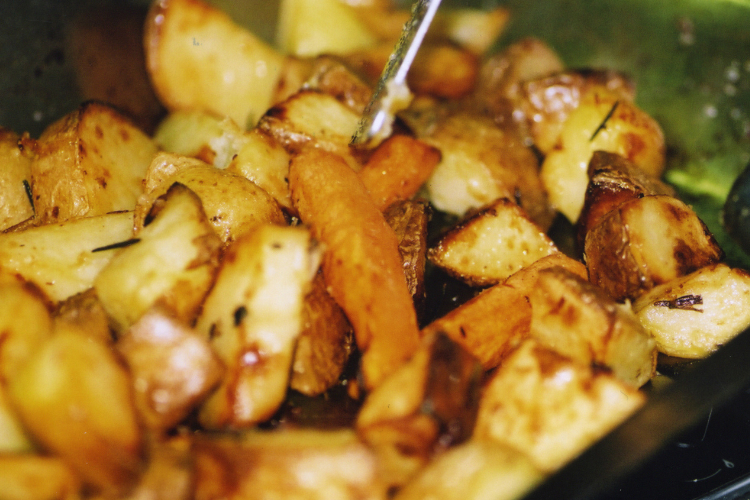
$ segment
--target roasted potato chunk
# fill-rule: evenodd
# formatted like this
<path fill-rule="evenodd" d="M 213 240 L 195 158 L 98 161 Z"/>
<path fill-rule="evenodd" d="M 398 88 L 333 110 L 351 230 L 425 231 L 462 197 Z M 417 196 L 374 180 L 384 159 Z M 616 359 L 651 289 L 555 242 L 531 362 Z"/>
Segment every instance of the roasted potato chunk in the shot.
<path fill-rule="evenodd" d="M 110 262 L 115 253 L 107 248 L 132 238 L 133 217 L 132 212 L 120 212 L 61 223 L 29 228 L 23 231 L 0 234 L 0 275 L 17 275 L 34 284 L 40 289 L 54 302 L 60 301 L 91 288 L 98 273 Z"/>
<path fill-rule="evenodd" d="M 573 223 L 577 221 L 583 206 L 588 180 L 587 168 L 594 151 L 601 150 L 619 154 L 631 161 L 648 175 L 657 178 L 661 176 L 665 166 L 665 146 L 663 133 L 658 123 L 630 101 L 604 86 L 598 86 L 590 90 L 581 100 L 577 108 L 570 113 L 560 133 L 559 145 L 546 156 L 541 168 L 541 178 L 548 193 L 550 203 Z"/>
<path fill-rule="evenodd" d="M 70 331 L 84 334 L 92 340 L 106 344 L 112 344 L 115 340 L 109 325 L 109 318 L 94 289 L 92 288 L 70 297 L 64 301 L 59 303 L 53 312 L 53 328 L 54 332 Z"/>
<path fill-rule="evenodd" d="M 225 368 L 205 338 L 157 309 L 146 313 L 124 334 L 117 344 L 117 349 L 123 356 L 130 370 L 133 383 L 134 403 L 140 417 L 148 428 L 159 432 L 169 429 L 187 416 L 189 412 L 201 402 L 219 382 Z"/>
<path fill-rule="evenodd" d="M 354 348 L 352 328 L 344 313 L 327 291 L 325 281 L 321 273 L 317 273 L 312 283 L 311 291 L 305 298 L 303 309 L 303 326 L 296 343 L 290 383 L 290 387 L 308 396 L 315 396 L 323 393 L 337 383 Z"/>
<path fill-rule="evenodd" d="M 0 497 L 6 500 L 47 500 L 51 499 L 68 500 L 81 500 L 81 481 L 77 474 L 60 458 L 27 454 L 19 455 L 0 455 Z"/>
<path fill-rule="evenodd" d="M 688 275 L 679 277 L 655 287 L 634 302 L 633 309 L 644 328 L 655 340 L 659 351 L 670 356 L 693 359 L 706 357 L 750 325 L 750 275 L 742 269 L 733 269 L 724 264 L 714 264 L 700 269 Z"/>
<path fill-rule="evenodd" d="M 9 382 L 8 387 L 10 399 L 28 432 L 43 449 L 61 457 L 76 470 L 87 484 L 107 494 L 122 494 L 133 485 L 141 466 L 142 431 L 139 427 L 132 401 L 130 376 L 110 348 L 100 343 L 92 342 L 84 336 L 71 333 L 59 333 L 48 340 L 34 353 Z"/>
<path fill-rule="evenodd" d="M 615 376 L 634 387 L 640 387 L 652 377 L 655 371 L 656 357 L 655 343 L 644 330 L 628 306 L 617 304 L 605 294 L 582 278 L 560 267 L 540 271 L 537 283 L 529 298 L 532 310 L 531 335 L 540 343 L 584 365 L 594 364 L 610 368 Z"/>
<path fill-rule="evenodd" d="M 65 221 L 72 218 L 100 215 L 119 210 L 133 210 L 142 190 L 141 183 L 150 162 L 157 150 L 153 141 L 121 114 L 105 104 L 90 101 L 48 127 L 40 137 L 35 150 L 37 155 L 31 165 L 31 182 L 36 216 L 42 224 Z"/>
<path fill-rule="evenodd" d="M 551 239 L 532 221 L 522 208 L 507 199 L 500 199 L 473 214 L 443 235 L 436 245 L 429 249 L 428 254 L 430 261 L 455 277 L 473 286 L 486 286 L 499 283 L 518 270 L 540 258 L 558 251 Z"/>
<path fill-rule="evenodd" d="M 205 428 L 246 428 L 270 418 L 284 400 L 290 376 L 295 342 L 302 329 L 303 302 L 318 263 L 318 255 L 311 247 L 310 232 L 303 228 L 265 225 L 237 240 L 226 251 L 215 285 L 206 299 L 195 328 L 211 340 L 211 344 L 227 368 L 226 374 L 217 390 L 208 397 L 200 409 L 198 417 Z"/>
<path fill-rule="evenodd" d="M 121 250 L 97 276 L 93 284 L 103 306 L 111 318 L 112 326 L 119 332 L 126 330 L 148 310 L 157 303 L 171 312 L 177 318 L 188 323 L 196 317 L 204 298 L 212 284 L 218 263 L 219 240 L 208 221 L 197 196 L 183 185 L 174 184 L 165 195 L 155 201 L 146 219 L 146 224 L 129 246 Z"/>
<path fill-rule="evenodd" d="M 283 65 L 283 56 L 251 33 L 237 25 L 223 12 L 200 0 L 169 0 L 153 3 L 146 20 L 144 40 L 147 66 L 153 87 L 162 103 L 171 111 L 196 109 L 209 111 L 221 117 L 228 116 L 242 127 L 251 127 L 272 103 L 274 93 Z"/>
<path fill-rule="evenodd" d="M 27 453 L 33 451 L 35 447 L 24 429 L 16 412 L 12 406 L 8 396 L 6 387 L 0 384 L 0 457 L 6 455 Z M 0 483 L 0 495 L 2 495 L 2 483 Z"/>
<path fill-rule="evenodd" d="M 723 258 L 723 252 L 705 225 L 688 205 L 674 197 L 662 195 L 655 195 L 634 199 L 624 203 L 604 216 L 596 226 L 588 231 L 585 240 L 584 253 L 591 283 L 603 288 L 614 300 L 635 299 L 655 286 L 719 261 Z"/>
<path fill-rule="evenodd" d="M 0 127 L 0 163 L 2 167 L 0 171 L 0 231 L 3 231 L 34 216 L 34 207 L 31 189 L 31 164 L 32 152 L 20 142 L 20 137 L 12 131 Z"/>
<path fill-rule="evenodd" d="M 535 340 L 529 340 L 508 358 L 494 374 L 483 394 L 473 436 L 474 440 L 493 440 L 510 446 L 528 456 L 536 467 L 546 474 L 555 471 L 621 422 L 644 402 L 645 396 L 633 387 L 604 372 L 597 371 L 588 364 L 580 364 L 540 345 Z"/>

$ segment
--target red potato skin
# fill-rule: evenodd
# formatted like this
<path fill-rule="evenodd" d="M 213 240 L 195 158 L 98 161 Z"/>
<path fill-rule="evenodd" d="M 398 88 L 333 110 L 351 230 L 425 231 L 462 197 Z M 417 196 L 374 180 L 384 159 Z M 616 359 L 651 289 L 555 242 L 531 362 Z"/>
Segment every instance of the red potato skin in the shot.
<path fill-rule="evenodd" d="M 359 177 L 338 155 L 310 147 L 291 159 L 289 179 L 293 202 L 303 222 L 311 227 L 314 237 L 324 245 L 325 251 L 322 264 L 325 279 L 332 295 L 346 313 L 354 328 L 357 345 L 362 355 L 361 366 L 365 387 L 370 391 L 418 350 L 420 336 L 415 311 L 404 273 L 396 236 L 371 198 Z"/>

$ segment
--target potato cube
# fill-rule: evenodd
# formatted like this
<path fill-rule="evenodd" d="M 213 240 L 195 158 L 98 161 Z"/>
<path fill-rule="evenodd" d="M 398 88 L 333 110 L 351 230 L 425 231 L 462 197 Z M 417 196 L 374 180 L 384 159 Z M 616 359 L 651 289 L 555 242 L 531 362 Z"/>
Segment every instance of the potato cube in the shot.
<path fill-rule="evenodd" d="M 431 262 L 455 277 L 473 286 L 487 286 L 501 282 L 515 272 L 538 259 L 558 251 L 551 239 L 532 221 L 522 208 L 507 199 L 501 199 L 473 214 L 442 236 L 437 244 L 428 250 L 428 257 Z"/>
<path fill-rule="evenodd" d="M 585 280 L 561 268 L 552 268 L 540 272 L 536 286 L 529 297 L 532 311 L 531 335 L 540 343 L 584 365 L 594 364 L 610 368 L 615 376 L 627 383 L 639 388 L 654 375 L 656 359 L 655 343 L 644 330 L 628 306 L 617 304 L 605 294 Z"/>
<path fill-rule="evenodd" d="M 157 199 L 146 219 L 145 226 L 138 234 L 133 244 L 121 250 L 97 276 L 93 284 L 100 300 L 111 319 L 114 327 L 119 333 L 128 328 L 156 303 L 170 310 L 177 318 L 189 323 L 194 319 L 214 279 L 220 242 L 209 224 L 198 197 L 184 185 L 174 184 L 164 196 Z"/>
<path fill-rule="evenodd" d="M 133 212 L 120 212 L 93 217 L 74 220 L 62 223 L 29 228 L 23 231 L 0 234 L 0 274 L 17 275 L 37 286 L 54 302 L 60 301 L 91 288 L 97 275 L 109 262 L 116 252 L 106 249 L 111 246 L 131 239 L 133 230 Z"/>
<path fill-rule="evenodd" d="M 108 346 L 88 340 L 85 336 L 67 333 L 55 335 L 42 345 L 13 378 L 8 385 L 10 399 L 28 432 L 42 448 L 61 457 L 79 473 L 87 484 L 108 493 L 122 493 L 134 483 L 141 466 L 141 433 L 132 402 L 131 383 L 128 373 Z"/>
<path fill-rule="evenodd" d="M 533 340 L 529 340 L 510 356 L 494 374 L 482 395 L 473 440 L 493 440 L 510 446 L 527 455 L 536 467 L 546 474 L 555 471 L 617 425 L 644 403 L 645 396 L 633 387 L 604 372 L 593 369 L 590 364 L 581 364 L 543 347 Z"/>
<path fill-rule="evenodd" d="M 606 214 L 596 226 L 588 231 L 585 239 L 584 252 L 591 282 L 602 288 L 616 300 L 635 299 L 655 286 L 692 272 L 704 266 L 716 263 L 723 258 L 723 252 L 705 225 L 690 207 L 676 198 L 664 195 L 654 195 L 630 200 Z"/>
<path fill-rule="evenodd" d="M 0 171 L 0 232 L 35 216 L 31 192 L 31 151 L 19 143 L 20 137 L 12 131 L 0 127 L 0 163 L 2 167 Z"/>
<path fill-rule="evenodd" d="M 126 360 L 132 376 L 134 392 L 134 402 L 141 418 L 149 429 L 163 431 L 170 428 L 187 416 L 190 411 L 202 401 L 219 382 L 225 368 L 205 338 L 156 309 L 145 313 L 123 336 L 116 347 Z"/>
<path fill-rule="evenodd" d="M 677 278 L 655 287 L 635 301 L 633 309 L 644 328 L 655 340 L 659 351 L 670 356 L 685 358 L 705 358 L 750 325 L 750 275 L 744 270 L 731 268 L 724 264 L 714 264 L 700 269 L 688 275 Z"/>
<path fill-rule="evenodd" d="M 119 210 L 132 210 L 142 190 L 141 182 L 152 157 L 157 152 L 156 146 L 149 137 L 113 108 L 99 102 L 91 101 L 49 126 L 39 138 L 36 149 L 37 155 L 31 165 L 31 179 L 36 215 L 41 223 L 45 224 L 79 217 L 100 215 Z"/>
<path fill-rule="evenodd" d="M 199 421 L 206 428 L 239 428 L 248 427 L 270 418 L 281 404 L 286 394 L 293 358 L 294 344 L 302 329 L 303 302 L 319 260 L 317 252 L 311 249 L 310 232 L 300 227 L 285 227 L 266 225 L 236 241 L 227 249 L 215 285 L 206 299 L 195 328 L 212 341 L 212 345 L 227 368 L 227 373 L 218 389 L 205 401 L 199 412 Z"/>

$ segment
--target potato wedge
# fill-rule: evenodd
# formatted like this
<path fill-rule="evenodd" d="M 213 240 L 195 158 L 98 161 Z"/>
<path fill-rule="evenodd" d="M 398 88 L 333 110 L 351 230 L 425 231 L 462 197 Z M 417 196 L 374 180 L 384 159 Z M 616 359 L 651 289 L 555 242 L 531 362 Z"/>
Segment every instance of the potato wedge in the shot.
<path fill-rule="evenodd" d="M 370 389 L 375 387 L 415 352 L 419 344 L 419 336 L 416 314 L 406 281 L 396 236 L 372 201 L 357 175 L 340 156 L 318 149 L 307 149 L 293 158 L 290 168 L 290 184 L 293 200 L 302 220 L 311 227 L 314 236 L 326 246 L 323 258 L 323 272 L 332 295 L 345 311 L 354 328 L 357 345 L 362 353 L 361 368 L 366 387 Z"/>
<path fill-rule="evenodd" d="M 0 163 L 3 167 L 0 171 L 0 232 L 35 216 L 30 184 L 31 180 L 31 162 L 32 152 L 27 148 L 19 145 L 20 136 L 11 131 L 0 127 Z"/>
<path fill-rule="evenodd" d="M 532 221 L 522 208 L 507 199 L 502 198 L 471 215 L 441 237 L 437 244 L 429 249 L 428 256 L 429 260 L 453 276 L 473 286 L 486 286 L 499 283 L 518 270 L 540 258 L 558 251 L 551 239 Z"/>
<path fill-rule="evenodd" d="M 134 403 L 140 417 L 148 429 L 163 432 L 184 419 L 192 409 L 198 405 L 220 381 L 224 371 L 223 365 L 205 338 L 157 309 L 147 312 L 124 334 L 117 344 L 117 350 L 124 358 L 131 373 L 133 384 Z"/>
<path fill-rule="evenodd" d="M 544 473 L 555 471 L 617 425 L 645 402 L 645 396 L 636 389 L 606 373 L 594 370 L 590 365 L 580 364 L 543 347 L 533 340 L 528 340 L 501 365 L 488 384 L 481 399 L 473 440 L 493 440 L 510 446 L 528 456 L 536 467 Z"/>
<path fill-rule="evenodd" d="M 177 318 L 189 324 L 196 317 L 204 298 L 212 284 L 217 266 L 218 252 L 220 243 L 208 221 L 197 196 L 183 185 L 174 184 L 164 196 L 156 200 L 145 222 L 145 226 L 138 234 L 133 244 L 121 250 L 99 273 L 94 281 L 94 288 L 116 331 L 123 332 L 139 319 L 144 313 L 157 303 L 171 312 Z"/>
<path fill-rule="evenodd" d="M 367 190 L 378 208 L 383 211 L 396 201 L 410 199 L 430 176 L 440 161 L 440 152 L 436 148 L 429 146 L 423 142 L 404 135 L 393 135 L 377 147 L 367 162 L 358 173 Z"/>
<path fill-rule="evenodd" d="M 561 268 L 551 268 L 540 271 L 536 285 L 529 298 L 532 310 L 531 335 L 541 344 L 583 365 L 598 365 L 608 367 L 617 378 L 635 387 L 643 386 L 654 375 L 656 364 L 655 342 L 644 330 L 628 306 L 617 304 L 604 293 L 579 276 Z"/>
<path fill-rule="evenodd" d="M 295 346 L 290 383 L 290 388 L 309 396 L 316 396 L 323 393 L 337 383 L 354 348 L 352 327 L 342 310 L 328 292 L 323 275 L 319 272 L 312 281 L 311 290 L 305 298 L 303 309 L 303 326 Z"/>
<path fill-rule="evenodd" d="M 510 500 L 521 498 L 544 478 L 544 474 L 535 467 L 526 455 L 510 447 L 494 442 L 474 439 L 450 449 L 435 458 L 425 467 L 402 489 L 395 495 L 394 500 L 421 500 L 427 498 L 438 500 L 456 500 L 477 499 Z"/>
<path fill-rule="evenodd" d="M 132 402 L 131 385 L 128 373 L 108 346 L 88 340 L 85 336 L 68 333 L 55 335 L 42 345 L 13 378 L 8 385 L 10 399 L 28 432 L 42 448 L 61 457 L 76 470 L 87 484 L 107 494 L 122 494 L 133 485 L 141 466 L 141 433 Z"/>
<path fill-rule="evenodd" d="M 210 224 L 221 241 L 225 245 L 260 226 L 268 223 L 286 225 L 286 220 L 282 211 L 274 199 L 261 188 L 244 177 L 217 168 L 197 160 L 188 161 L 183 157 L 166 153 L 158 153 L 150 166 L 146 183 L 149 188 L 157 179 L 165 177 L 159 184 L 139 199 L 135 212 L 135 231 L 140 231 L 151 207 L 157 198 L 165 194 L 174 183 L 178 183 L 186 187 L 197 195 Z"/>
<path fill-rule="evenodd" d="M 591 89 L 581 100 L 577 108 L 570 113 L 560 133 L 559 145 L 546 156 L 541 168 L 541 178 L 548 193 L 550 203 L 573 223 L 577 221 L 583 206 L 586 188 L 589 180 L 587 168 L 594 151 L 601 150 L 619 154 L 631 161 L 648 175 L 656 178 L 660 177 L 665 167 L 665 145 L 663 132 L 656 121 L 630 101 L 622 98 L 620 94 L 602 86 Z"/>
<path fill-rule="evenodd" d="M 301 332 L 303 303 L 318 262 L 317 253 L 312 249 L 309 231 L 300 227 L 285 227 L 265 225 L 234 242 L 226 251 L 215 285 L 206 299 L 195 328 L 208 338 L 228 370 L 221 384 L 204 403 L 200 409 L 198 417 L 201 424 L 209 429 L 250 427 L 271 417 L 284 400 L 290 376 L 295 342 Z"/>
<path fill-rule="evenodd" d="M 613 209 L 628 200 L 650 195 L 667 195 L 674 196 L 674 188 L 654 178 L 647 175 L 631 162 L 620 155 L 603 151 L 595 151 L 592 156 L 588 168 L 589 182 L 584 199 L 584 205 L 577 223 L 577 235 L 579 246 L 583 249 L 586 233 L 592 228 L 596 226 L 603 217 Z"/>
<path fill-rule="evenodd" d="M 693 359 L 706 357 L 750 325 L 750 275 L 742 269 L 733 269 L 725 264 L 714 264 L 702 268 L 688 275 L 679 277 L 655 287 L 634 302 L 633 309 L 644 328 L 656 341 L 657 349 L 666 355 Z"/>
<path fill-rule="evenodd" d="M 36 148 L 36 156 L 31 165 L 31 182 L 36 213 L 40 223 L 45 224 L 64 221 L 73 218 L 100 215 L 119 210 L 132 210 L 142 190 L 141 183 L 147 168 L 157 150 L 152 140 L 125 117 L 107 105 L 93 101 L 89 101 L 76 110 L 49 126 L 39 138 Z"/>
<path fill-rule="evenodd" d="M 602 288 L 616 300 L 635 299 L 655 286 L 692 272 L 704 266 L 719 262 L 723 257 L 723 252 L 705 225 L 690 207 L 676 198 L 664 195 L 654 195 L 630 200 L 606 214 L 596 226 L 588 231 L 585 239 L 584 254 L 591 282 Z"/>
<path fill-rule="evenodd" d="M 147 67 L 154 89 L 161 101 L 170 111 L 195 109 L 208 111 L 222 117 L 228 116 L 243 128 L 252 127 L 271 104 L 283 65 L 283 56 L 254 35 L 236 24 L 223 12 L 200 0 L 168 0 L 153 3 L 146 20 L 144 40 Z"/>
<path fill-rule="evenodd" d="M 57 457 L 51 457 L 27 454 L 17 455 L 0 455 L 0 497 L 6 500 L 78 500 L 82 499 L 81 490 L 81 480 L 65 461 Z"/>
<path fill-rule="evenodd" d="M 115 251 L 105 250 L 108 246 L 128 240 L 132 237 L 133 217 L 131 212 L 120 212 L 61 223 L 29 228 L 23 231 L 0 234 L 0 274 L 17 275 L 37 286 L 54 302 L 60 301 L 91 288 L 98 273 L 107 265 L 114 255 Z"/>

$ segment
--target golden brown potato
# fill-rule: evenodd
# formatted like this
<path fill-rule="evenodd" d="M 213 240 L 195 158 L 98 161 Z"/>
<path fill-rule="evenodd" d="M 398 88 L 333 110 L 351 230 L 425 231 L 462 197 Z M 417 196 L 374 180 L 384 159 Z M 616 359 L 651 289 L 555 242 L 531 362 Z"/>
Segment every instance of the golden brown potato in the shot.
<path fill-rule="evenodd" d="M 252 127 L 271 104 L 283 64 L 283 56 L 251 33 L 233 22 L 226 14 L 200 0 L 168 0 L 153 3 L 146 20 L 144 40 L 147 67 L 153 87 L 161 101 L 170 111 L 195 109 L 209 111 L 221 117 L 228 116 L 242 127 Z"/>
<path fill-rule="evenodd" d="M 131 487 L 141 468 L 141 433 L 132 402 L 131 383 L 127 372 L 113 352 L 105 345 L 91 341 L 81 334 L 61 333 L 52 337 L 39 348 L 8 384 L 10 399 L 29 434 L 43 449 L 61 457 L 78 472 L 86 483 L 106 493 L 113 494 L 122 493 Z"/>
<path fill-rule="evenodd" d="M 83 333 L 94 341 L 110 345 L 114 340 L 109 324 L 109 318 L 94 289 L 91 288 L 83 292 L 72 296 L 58 304 L 53 312 L 53 329 L 56 333 L 62 331 L 67 331 Z"/>
<path fill-rule="evenodd" d="M 196 317 L 205 296 L 212 284 L 216 270 L 220 241 L 209 224 L 198 197 L 184 185 L 174 184 L 165 195 L 155 201 L 146 219 L 145 226 L 136 236 L 131 245 L 119 251 L 94 279 L 94 287 L 101 302 L 110 317 L 112 325 L 118 332 L 124 331 L 134 323 L 148 310 L 157 303 L 171 312 L 177 318 L 188 323 Z"/>
<path fill-rule="evenodd" d="M 702 268 L 688 275 L 676 278 L 654 288 L 638 298 L 633 305 L 634 311 L 647 332 L 655 339 L 658 350 L 666 355 L 687 358 L 704 358 L 726 343 L 750 325 L 750 275 L 744 270 L 731 268 L 724 264 L 714 264 Z"/>
<path fill-rule="evenodd" d="M 185 186 L 198 196 L 209 222 L 224 246 L 259 226 L 268 223 L 286 225 L 286 220 L 282 211 L 274 199 L 260 187 L 246 178 L 217 168 L 195 159 L 190 159 L 167 153 L 158 153 L 150 166 L 146 181 L 147 193 L 139 199 L 135 214 L 135 229 L 139 231 L 151 207 L 157 198 L 165 194 L 175 182 Z M 158 180 L 162 180 L 158 185 L 149 190 Z"/>
<path fill-rule="evenodd" d="M 450 449 L 435 458 L 425 467 L 402 489 L 395 495 L 394 500 L 422 500 L 426 498 L 437 500 L 460 500 L 486 498 L 496 500 L 511 500 L 520 498 L 543 479 L 544 474 L 535 467 L 526 455 L 510 447 L 496 442 L 474 439 Z"/>
<path fill-rule="evenodd" d="M 630 200 L 606 214 L 596 226 L 588 231 L 585 241 L 584 252 L 591 282 L 602 288 L 616 300 L 635 299 L 655 286 L 719 261 L 723 258 L 723 252 L 707 228 L 690 207 L 672 196 L 654 195 Z"/>
<path fill-rule="evenodd" d="M 122 354 L 131 373 L 135 406 L 140 418 L 148 428 L 159 432 L 167 430 L 184 419 L 193 408 L 208 395 L 219 382 L 224 372 L 224 366 L 212 349 L 206 339 L 156 308 L 145 314 L 124 333 L 117 345 L 118 352 Z"/>
<path fill-rule="evenodd" d="M 397 237 L 369 196 L 361 180 L 342 158 L 324 150 L 309 148 L 294 157 L 290 167 L 290 184 L 293 200 L 303 222 L 310 226 L 315 238 L 324 244 L 323 271 L 332 295 L 346 313 L 354 328 L 357 345 L 362 353 L 361 369 L 366 387 L 371 390 L 393 372 L 415 352 L 419 344 L 419 335 L 416 314 L 403 270 L 403 263 L 398 247 Z"/>
<path fill-rule="evenodd" d="M 54 302 L 60 301 L 91 288 L 99 271 L 106 266 L 115 254 L 113 250 L 105 250 L 108 246 L 129 240 L 132 236 L 133 219 L 132 212 L 122 212 L 31 228 L 22 231 L 0 234 L 0 275 L 17 275 L 37 286 Z"/>
<path fill-rule="evenodd" d="M 362 114 L 372 97 L 373 91 L 372 87 L 368 84 L 339 58 L 324 55 L 318 57 L 311 63 L 310 74 L 306 80 L 305 84 L 311 87 L 334 97 L 356 113 Z"/>
<path fill-rule="evenodd" d="M 78 500 L 82 499 L 81 490 L 81 481 L 77 474 L 61 458 L 27 454 L 9 455 L 0 455 L 0 498 L 7 500 Z"/>
<path fill-rule="evenodd" d="M 674 196 L 674 188 L 655 178 L 648 176 L 631 162 L 620 155 L 603 151 L 595 151 L 592 156 L 588 168 L 589 183 L 585 195 L 583 208 L 577 223 L 577 236 L 580 249 L 584 246 L 586 233 L 597 224 L 610 211 L 626 201 L 648 195 L 660 194 Z"/>
<path fill-rule="evenodd" d="M 503 197 L 516 200 L 543 230 L 549 227 L 553 218 L 539 174 L 537 159 L 529 148 L 525 146 L 519 133 L 513 123 L 499 128 L 491 119 L 470 113 L 459 111 L 441 119 L 436 123 L 417 131 L 417 137 L 440 150 L 443 158 L 425 185 L 426 191 L 432 204 L 439 210 L 461 216 L 469 210 L 483 206 Z"/>
<path fill-rule="evenodd" d="M 528 297 L 537 285 L 539 277 L 539 273 L 545 269 L 556 267 L 560 267 L 576 275 L 585 280 L 588 278 L 588 271 L 583 263 L 559 252 L 540 258 L 533 263 L 521 269 L 507 278 L 503 283 L 517 289 L 527 297 Z"/>
<path fill-rule="evenodd" d="M 607 367 L 621 380 L 636 387 L 642 386 L 654 375 L 656 363 L 655 343 L 643 329 L 629 307 L 617 304 L 604 293 L 579 276 L 561 268 L 550 268 L 539 272 L 538 280 L 529 298 L 532 310 L 531 335 L 541 344 L 583 365 L 598 365 Z"/>
<path fill-rule="evenodd" d="M 361 167 L 350 151 L 349 143 L 358 125 L 360 115 L 347 107 L 332 96 L 313 89 L 304 89 L 271 108 L 265 113 L 258 124 L 258 128 L 272 136 L 290 153 L 297 153 L 309 145 L 338 154 L 345 159 L 351 168 L 358 171 Z"/>
<path fill-rule="evenodd" d="M 301 227 L 288 227 L 264 225 L 234 242 L 226 251 L 215 285 L 206 299 L 195 328 L 211 340 L 211 344 L 228 369 L 218 389 L 204 401 L 199 411 L 199 421 L 205 428 L 246 428 L 270 418 L 284 400 L 290 376 L 295 342 L 301 332 L 303 303 L 318 262 L 317 252 L 312 249 L 309 231 Z"/>
<path fill-rule="evenodd" d="M 447 43 L 427 43 L 421 47 L 407 76 L 408 87 L 416 93 L 426 94 L 440 98 L 451 99 L 457 99 L 468 95 L 474 88 L 479 70 L 479 59 L 474 53 Z"/>
<path fill-rule="evenodd" d="M 358 174 L 379 210 L 384 210 L 396 201 L 409 199 L 414 196 L 422 185 L 430 176 L 440 160 L 440 151 L 419 140 L 403 135 L 393 135 L 378 146 Z"/>
<path fill-rule="evenodd" d="M 312 282 L 312 289 L 305 298 L 303 308 L 302 329 L 296 343 L 290 383 L 290 387 L 308 396 L 315 396 L 323 393 L 337 383 L 353 349 L 353 334 L 351 326 L 342 310 L 328 292 L 322 274 L 318 272 Z"/>
<path fill-rule="evenodd" d="M 602 86 L 595 86 L 581 99 L 577 108 L 570 113 L 562 128 L 558 145 L 546 156 L 541 168 L 541 178 L 548 193 L 550 203 L 573 223 L 577 221 L 583 206 L 586 188 L 588 184 L 588 165 L 594 151 L 601 150 L 619 154 L 632 162 L 646 174 L 656 178 L 660 177 L 665 167 L 665 147 L 663 131 L 655 120 L 619 93 Z"/>
<path fill-rule="evenodd" d="M 29 148 L 19 144 L 20 137 L 12 131 L 0 127 L 0 163 L 3 167 L 0 171 L 0 231 L 3 231 L 34 216 L 34 208 L 31 189 L 31 163 L 32 153 Z"/>
<path fill-rule="evenodd" d="M 510 19 L 510 11 L 503 7 L 497 7 L 490 9 L 460 8 L 442 9 L 437 13 L 430 30 L 430 35 L 436 37 L 444 37 L 477 55 L 482 55 L 492 47 Z"/>
<path fill-rule="evenodd" d="M 365 500 L 386 500 L 387 486 L 381 478 L 380 465 L 373 453 L 351 430 L 320 431 L 287 429 L 283 432 L 249 432 L 237 437 L 198 437 L 194 444 L 195 477 L 195 498 L 226 498 L 230 500 L 260 500 L 270 498 L 294 498 L 314 500 L 329 500 L 333 498 L 355 498 Z"/>
<path fill-rule="evenodd" d="M 494 374 L 482 395 L 473 440 L 494 440 L 512 447 L 528 456 L 534 465 L 544 473 L 553 472 L 608 432 L 644 403 L 645 396 L 633 387 L 604 372 L 595 370 L 589 364 L 580 364 L 541 346 L 535 340 L 528 340 L 506 360 Z"/>
<path fill-rule="evenodd" d="M 461 443 L 469 437 L 473 429 L 482 375 L 481 366 L 475 358 L 442 333 L 424 336 L 419 349 L 410 360 L 391 375 L 368 396 L 357 417 L 355 427 L 360 437 L 373 448 L 380 457 L 390 484 L 401 486 L 421 467 L 426 464 L 433 453 L 449 446 Z"/>
<path fill-rule="evenodd" d="M 34 451 L 35 446 L 30 439 L 22 425 L 16 411 L 12 406 L 5 385 L 0 385 L 0 457 L 26 453 Z M 0 481 L 0 496 L 2 496 L 2 484 Z M 0 477 L 2 477 L 2 472 L 0 472 Z"/>
<path fill-rule="evenodd" d="M 225 133 L 226 121 L 206 111 L 200 110 L 177 110 L 168 114 L 158 125 L 152 138 L 160 150 L 200 159 L 213 165 L 222 145 L 221 137 Z M 225 119 L 232 123 L 230 119 Z"/>
<path fill-rule="evenodd" d="M 384 211 L 384 217 L 389 226 L 394 230 L 399 242 L 399 252 L 402 258 L 404 271 L 408 288 L 411 294 L 418 316 L 423 313 L 426 297 L 426 293 L 424 279 L 427 249 L 427 236 L 429 217 L 429 206 L 426 202 L 405 200 L 393 204 Z"/>
<path fill-rule="evenodd" d="M 194 460 L 191 455 L 192 447 L 192 441 L 190 437 L 185 435 L 150 441 L 148 449 L 148 464 L 142 473 L 136 486 L 127 496 L 128 500 L 148 500 L 152 499 L 167 500 L 193 500 L 195 469 Z"/>
<path fill-rule="evenodd" d="M 437 244 L 429 249 L 428 256 L 431 262 L 455 277 L 473 286 L 486 286 L 499 283 L 515 272 L 540 258 L 558 251 L 551 239 L 529 217 L 522 208 L 509 200 L 502 198 L 473 214 L 452 228 L 441 237 Z"/>
<path fill-rule="evenodd" d="M 42 224 L 65 221 L 72 218 L 100 215 L 119 210 L 132 210 L 141 192 L 141 181 L 151 160 L 157 149 L 152 140 L 126 118 L 109 106 L 91 100 L 48 127 L 37 141 L 36 156 L 31 165 L 31 180 L 36 216 Z"/>
<path fill-rule="evenodd" d="M 514 101 L 514 110 L 523 114 L 523 122 L 537 148 L 544 154 L 549 153 L 558 142 L 563 126 L 569 115 L 580 103 L 583 96 L 593 88 L 603 86 L 616 93 L 624 100 L 633 101 L 635 97 L 635 84 L 621 73 L 610 70 L 567 70 L 547 76 L 522 82 Z"/>

